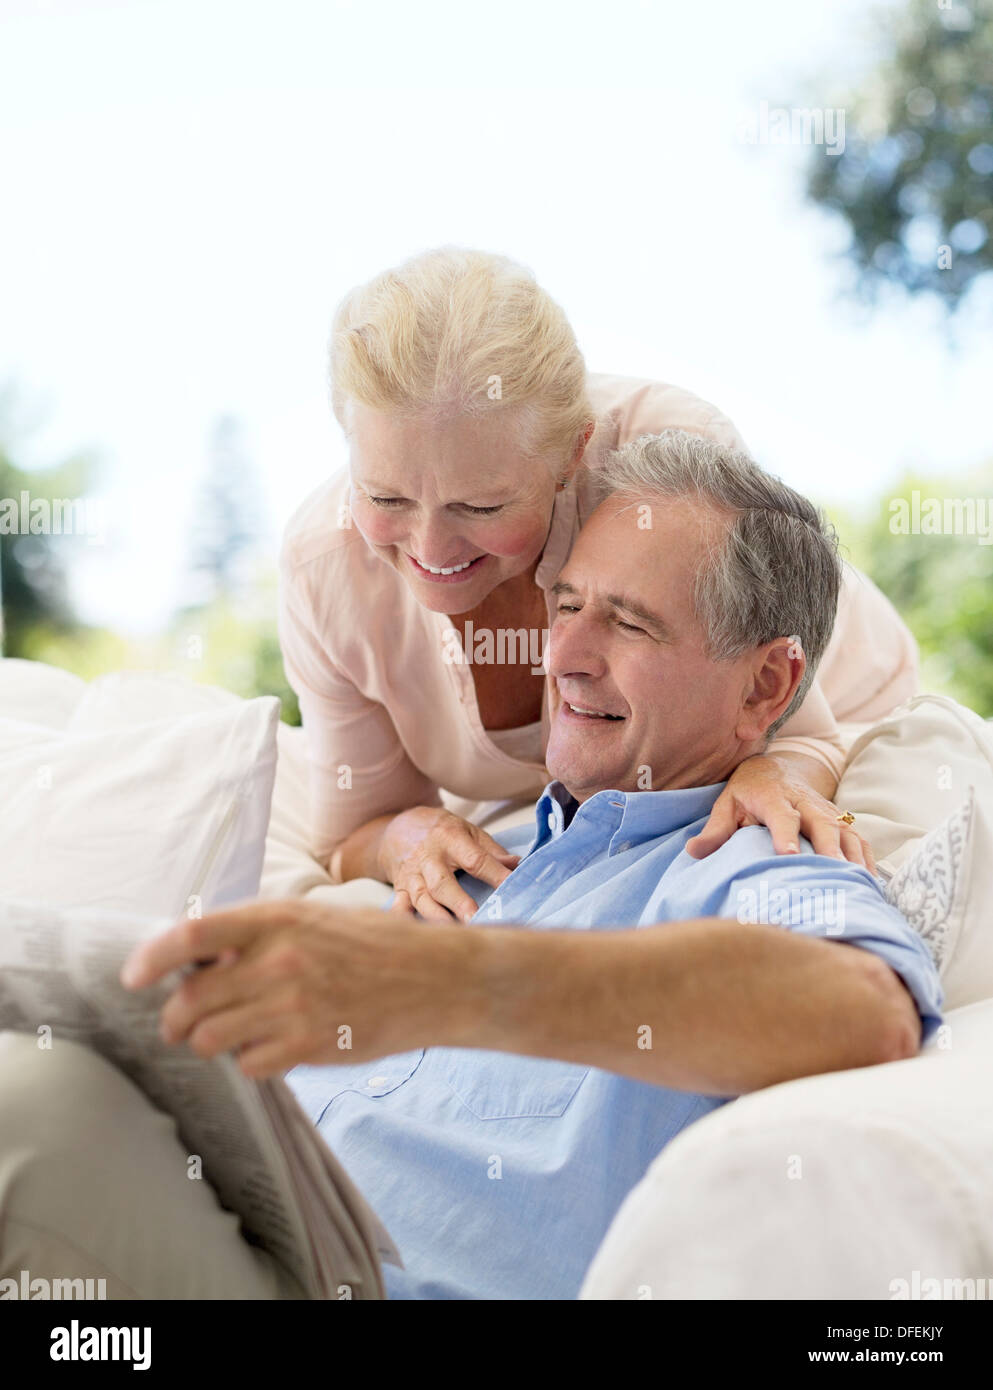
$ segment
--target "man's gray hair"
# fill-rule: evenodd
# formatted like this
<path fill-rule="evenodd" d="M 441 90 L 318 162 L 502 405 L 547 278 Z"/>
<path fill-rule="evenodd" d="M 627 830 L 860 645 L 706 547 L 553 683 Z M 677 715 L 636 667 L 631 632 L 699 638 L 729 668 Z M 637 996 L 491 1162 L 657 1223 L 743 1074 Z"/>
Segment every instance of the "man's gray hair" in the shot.
<path fill-rule="evenodd" d="M 642 436 L 610 454 L 596 471 L 600 500 L 615 494 L 640 504 L 660 498 L 691 497 L 732 514 L 723 544 L 710 549 L 695 580 L 694 609 L 707 635 L 709 656 L 716 660 L 730 659 L 782 636 L 798 638 L 808 663 L 790 706 L 765 732 L 768 739 L 802 703 L 833 630 L 842 575 L 836 531 L 810 501 L 762 469 L 744 453 L 682 430 L 667 430 L 656 436 Z"/>

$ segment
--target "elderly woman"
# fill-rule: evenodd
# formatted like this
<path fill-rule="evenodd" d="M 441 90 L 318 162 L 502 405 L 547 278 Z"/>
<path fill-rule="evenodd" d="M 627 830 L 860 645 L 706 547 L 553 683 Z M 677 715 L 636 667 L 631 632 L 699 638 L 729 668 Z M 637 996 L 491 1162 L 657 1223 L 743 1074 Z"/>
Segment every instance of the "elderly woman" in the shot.
<path fill-rule="evenodd" d="M 543 764 L 548 716 L 540 649 L 557 604 L 550 591 L 594 502 L 591 476 L 606 453 L 639 436 L 677 427 L 744 449 L 730 420 L 687 390 L 655 382 L 589 374 L 566 317 L 527 270 L 503 256 L 444 247 L 414 258 L 346 295 L 335 316 L 331 348 L 332 404 L 350 445 L 350 466 L 307 497 L 288 523 L 281 556 L 280 633 L 287 678 L 299 697 L 311 772 L 312 850 L 337 883 L 368 876 L 394 884 L 400 901 L 430 919 L 469 918 L 476 906 L 454 876 L 461 868 L 496 887 L 516 862 L 486 832 L 445 806 L 441 794 L 478 801 L 536 798 L 549 779 Z M 763 754 L 737 768 L 691 852 L 709 854 L 743 824 L 767 824 L 779 853 L 790 852 L 800 831 L 819 852 L 872 865 L 871 851 L 830 804 L 846 751 L 840 723 L 876 720 L 915 692 L 916 644 L 886 599 L 864 576 L 847 567 L 834 635 L 804 702 Z"/>

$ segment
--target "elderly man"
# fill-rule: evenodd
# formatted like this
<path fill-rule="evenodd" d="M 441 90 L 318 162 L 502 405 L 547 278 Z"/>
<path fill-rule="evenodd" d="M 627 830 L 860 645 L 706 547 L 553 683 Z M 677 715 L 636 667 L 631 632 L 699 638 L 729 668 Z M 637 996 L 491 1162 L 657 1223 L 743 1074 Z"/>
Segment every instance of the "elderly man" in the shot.
<path fill-rule="evenodd" d="M 911 1057 L 940 1024 L 941 990 L 930 955 L 864 867 L 818 854 L 800 839 L 794 855 L 775 855 L 769 829 L 747 823 L 704 860 L 686 853 L 735 766 L 757 752 L 802 698 L 831 632 L 841 573 L 833 542 L 812 505 L 740 455 L 692 435 L 639 438 L 612 457 L 603 478 L 605 498 L 584 529 L 557 584 L 559 604 L 548 653 L 553 717 L 546 761 L 552 780 L 537 804 L 536 825 L 502 837 L 520 861 L 495 889 L 463 878 L 479 908 L 471 924 L 423 922 L 404 912 L 344 911 L 302 902 L 250 905 L 181 925 L 135 952 L 122 978 L 138 989 L 187 961 L 225 959 L 188 977 L 162 1011 L 168 1035 L 205 1055 L 234 1049 L 249 1076 L 285 1072 L 301 1103 L 387 1226 L 407 1268 L 384 1267 L 388 1295 L 397 1298 L 571 1298 L 623 1198 L 667 1142 L 695 1119 L 740 1094 L 800 1076 Z M 352 1050 L 339 1050 L 345 1024 Z"/>
<path fill-rule="evenodd" d="M 795 856 L 776 856 L 766 827 L 744 825 L 721 849 L 699 861 L 686 852 L 733 769 L 763 746 L 802 698 L 831 632 L 841 571 L 833 543 L 813 506 L 742 456 L 695 436 L 673 433 L 636 441 L 614 455 L 604 476 L 605 498 L 584 529 L 557 584 L 559 603 L 548 652 L 554 709 L 546 761 L 552 780 L 538 803 L 536 826 L 502 838 L 521 861 L 496 889 L 463 880 L 480 907 L 469 927 L 290 903 L 231 910 L 144 946 L 133 962 L 132 983 L 145 984 L 185 960 L 238 950 L 241 963 L 200 972 L 173 995 L 163 1014 L 172 1034 L 206 1055 L 237 1048 L 249 1075 L 284 1070 L 303 1105 L 388 1227 L 407 1266 L 384 1270 L 391 1298 L 571 1298 L 623 1197 L 666 1143 L 685 1126 L 735 1095 L 804 1075 L 909 1057 L 940 1023 L 940 985 L 928 953 L 867 870 L 798 842 Z M 339 1064 L 341 1024 L 350 1027 L 349 1066 Z"/>

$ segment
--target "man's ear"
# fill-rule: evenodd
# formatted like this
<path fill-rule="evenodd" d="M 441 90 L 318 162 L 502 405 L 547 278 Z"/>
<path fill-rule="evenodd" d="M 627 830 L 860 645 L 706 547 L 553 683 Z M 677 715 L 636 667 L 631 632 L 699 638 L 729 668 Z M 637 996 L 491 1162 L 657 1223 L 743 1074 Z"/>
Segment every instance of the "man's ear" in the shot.
<path fill-rule="evenodd" d="M 806 660 L 799 637 L 776 638 L 756 650 L 749 668 L 749 686 L 735 732 L 740 741 L 748 743 L 764 738 L 766 729 L 784 713 L 792 701 L 806 669 Z"/>

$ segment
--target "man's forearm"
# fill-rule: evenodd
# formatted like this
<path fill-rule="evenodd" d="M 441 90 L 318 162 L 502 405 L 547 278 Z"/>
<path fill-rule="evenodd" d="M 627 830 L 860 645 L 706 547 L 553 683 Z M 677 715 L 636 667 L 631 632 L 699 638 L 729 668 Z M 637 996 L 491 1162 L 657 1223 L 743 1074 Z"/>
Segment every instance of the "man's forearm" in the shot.
<path fill-rule="evenodd" d="M 885 963 L 864 950 L 795 935 L 775 926 L 742 924 L 726 919 L 700 919 L 638 929 L 576 931 L 467 927 L 473 942 L 463 941 L 452 1015 L 457 1022 L 445 1043 L 582 1062 L 648 1082 L 711 1095 L 736 1095 L 800 1076 L 878 1063 L 916 1054 L 920 1044 L 920 1020 L 907 990 Z"/>

